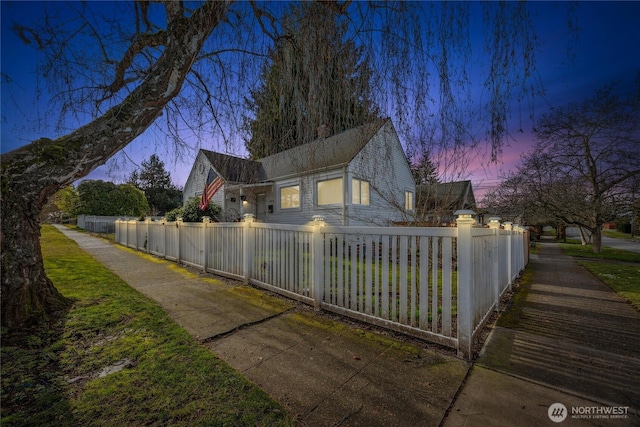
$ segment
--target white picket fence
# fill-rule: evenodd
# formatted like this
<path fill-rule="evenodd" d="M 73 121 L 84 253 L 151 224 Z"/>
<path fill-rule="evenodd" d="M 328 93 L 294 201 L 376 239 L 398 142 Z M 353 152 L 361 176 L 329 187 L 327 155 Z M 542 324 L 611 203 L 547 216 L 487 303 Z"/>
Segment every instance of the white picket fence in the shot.
<path fill-rule="evenodd" d="M 477 333 L 497 305 L 501 296 L 525 266 L 528 258 L 528 233 L 523 229 L 494 219 L 488 227 L 473 227 L 473 219 L 466 213 L 458 220 L 457 227 L 445 228 L 401 227 L 344 227 L 328 226 L 319 218 L 304 226 L 257 223 L 249 217 L 242 223 L 192 223 L 152 221 L 116 221 L 116 241 L 121 244 L 216 274 L 238 279 L 322 309 L 350 317 L 457 349 L 461 357 L 472 358 L 472 345 Z"/>

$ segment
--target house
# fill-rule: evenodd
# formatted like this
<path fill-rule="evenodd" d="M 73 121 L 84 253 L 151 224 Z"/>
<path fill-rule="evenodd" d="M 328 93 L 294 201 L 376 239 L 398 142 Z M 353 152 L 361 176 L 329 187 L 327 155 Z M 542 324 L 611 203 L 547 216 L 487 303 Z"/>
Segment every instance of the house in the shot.
<path fill-rule="evenodd" d="M 254 214 L 257 220 L 271 223 L 304 224 L 310 222 L 314 215 L 322 215 L 327 223 L 333 225 L 388 225 L 413 213 L 416 189 L 407 160 L 392 122 L 388 119 L 382 119 L 257 160 L 249 160 L 205 150 L 199 151 L 184 188 L 184 201 L 202 194 L 210 170 L 225 182 L 211 200 L 222 208 L 224 221 L 236 220 L 246 213 Z"/>
<path fill-rule="evenodd" d="M 421 223 L 428 225 L 448 225 L 455 222 L 455 217 L 454 212 L 458 210 L 476 210 L 477 208 L 471 180 L 442 183 L 430 183 L 422 184 L 417 186 L 416 219 Z"/>

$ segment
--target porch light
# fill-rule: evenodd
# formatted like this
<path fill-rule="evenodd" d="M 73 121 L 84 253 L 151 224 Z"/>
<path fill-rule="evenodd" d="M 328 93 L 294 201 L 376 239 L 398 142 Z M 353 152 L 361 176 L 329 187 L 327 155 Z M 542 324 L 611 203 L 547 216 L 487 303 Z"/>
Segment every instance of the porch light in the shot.
<path fill-rule="evenodd" d="M 322 215 L 313 215 L 312 218 L 313 224 L 321 226 L 324 225 L 325 217 Z"/>

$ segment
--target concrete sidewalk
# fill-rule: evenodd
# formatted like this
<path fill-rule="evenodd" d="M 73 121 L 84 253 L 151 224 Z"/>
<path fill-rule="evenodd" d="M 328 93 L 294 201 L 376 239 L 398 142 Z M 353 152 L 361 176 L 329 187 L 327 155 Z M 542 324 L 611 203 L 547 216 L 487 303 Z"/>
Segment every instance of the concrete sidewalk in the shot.
<path fill-rule="evenodd" d="M 521 301 L 517 301 L 499 320 L 471 371 L 445 422 L 444 426 L 525 426 L 564 425 L 639 426 L 640 420 L 640 314 L 604 284 L 561 252 L 555 243 L 543 243 L 539 254 L 531 256 L 532 286 L 519 290 Z M 564 407 L 554 405 L 549 416 L 550 406 L 560 402 Z"/>
<path fill-rule="evenodd" d="M 519 301 L 501 317 L 471 371 L 466 363 L 444 352 L 435 352 L 418 342 L 394 339 L 392 334 L 378 333 L 331 315 L 323 314 L 232 281 L 215 280 L 177 266 L 63 227 L 58 228 L 133 287 L 161 304 L 174 320 L 224 360 L 282 404 L 305 426 L 531 426 L 556 425 L 549 415 L 550 405 L 558 403 L 564 404 L 554 413 L 568 415 L 560 425 L 585 426 L 640 426 L 640 314 L 569 257 L 562 256 L 556 244 L 544 243 L 539 255 L 532 255 L 533 285 L 519 292 Z M 615 407 L 621 418 L 601 414 Z M 577 410 L 581 417 L 571 414 Z"/>
<path fill-rule="evenodd" d="M 157 259 L 63 227 L 57 228 L 131 286 L 159 303 L 176 322 L 220 357 L 278 401 L 305 426 L 436 426 L 440 424 L 468 371 L 468 364 L 443 351 L 437 353 L 421 342 L 394 339 L 392 334 L 378 333 L 353 323 L 341 321 L 339 317 L 323 314 L 232 281 L 216 280 L 179 267 L 174 263 Z"/>

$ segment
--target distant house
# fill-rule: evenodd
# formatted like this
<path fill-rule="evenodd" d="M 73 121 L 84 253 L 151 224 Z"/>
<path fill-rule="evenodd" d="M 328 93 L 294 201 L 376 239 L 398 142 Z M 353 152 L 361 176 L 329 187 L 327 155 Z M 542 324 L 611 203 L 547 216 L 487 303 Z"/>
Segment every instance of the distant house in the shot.
<path fill-rule="evenodd" d="M 421 184 L 417 186 L 416 219 L 420 222 L 426 225 L 447 225 L 451 224 L 456 220 L 454 212 L 458 210 L 475 210 L 477 209 L 471 181 L 467 180 L 454 182 Z"/>
<path fill-rule="evenodd" d="M 393 125 L 389 118 L 361 126 L 324 138 L 254 161 L 200 149 L 183 191 L 184 201 L 202 194 L 207 177 L 211 177 L 210 171 L 225 182 L 211 200 L 222 208 L 223 214 L 222 220 L 236 220 L 246 213 L 254 214 L 259 221 L 275 223 L 302 224 L 309 223 L 314 215 L 323 215 L 327 223 L 334 225 L 387 225 L 413 214 L 416 189 L 407 160 Z"/>

